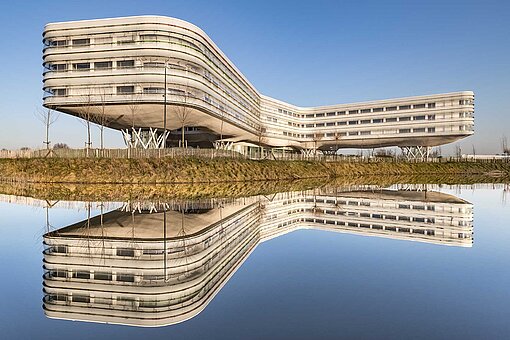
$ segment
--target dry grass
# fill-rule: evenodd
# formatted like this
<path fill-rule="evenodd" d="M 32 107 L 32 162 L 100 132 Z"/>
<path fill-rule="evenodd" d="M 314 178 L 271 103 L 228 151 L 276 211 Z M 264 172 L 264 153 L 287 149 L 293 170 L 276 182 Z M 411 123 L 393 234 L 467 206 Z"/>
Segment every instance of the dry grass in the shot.
<path fill-rule="evenodd" d="M 136 184 L 204 183 L 256 181 L 275 181 L 318 178 L 329 179 L 344 176 L 405 176 L 428 175 L 496 175 L 500 177 L 510 177 L 510 163 L 470 163 L 461 162 L 439 163 L 361 163 L 333 162 L 329 163 L 296 161 L 260 161 L 228 159 L 218 159 L 208 160 L 193 158 L 173 158 L 115 159 L 59 158 L 38 158 L 34 159 L 0 159 L 0 179 L 7 181 L 39 183 Z"/>

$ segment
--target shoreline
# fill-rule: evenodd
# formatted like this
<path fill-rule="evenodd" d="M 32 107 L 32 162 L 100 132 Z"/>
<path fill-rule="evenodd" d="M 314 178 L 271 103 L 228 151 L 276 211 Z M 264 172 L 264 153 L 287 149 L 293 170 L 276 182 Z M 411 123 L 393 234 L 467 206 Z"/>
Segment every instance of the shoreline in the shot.
<path fill-rule="evenodd" d="M 340 177 L 377 176 L 423 176 L 438 175 L 461 176 L 482 176 L 490 178 L 510 178 L 510 162 L 420 162 L 416 163 L 402 162 L 329 162 L 309 161 L 247 160 L 223 158 L 208 160 L 188 157 L 179 158 L 110 159 L 104 158 L 44 158 L 22 159 L 0 159 L 0 181 L 7 183 L 49 183 L 72 184 L 193 184 L 228 183 L 270 181 L 308 180 L 315 179 L 329 180 Z"/>

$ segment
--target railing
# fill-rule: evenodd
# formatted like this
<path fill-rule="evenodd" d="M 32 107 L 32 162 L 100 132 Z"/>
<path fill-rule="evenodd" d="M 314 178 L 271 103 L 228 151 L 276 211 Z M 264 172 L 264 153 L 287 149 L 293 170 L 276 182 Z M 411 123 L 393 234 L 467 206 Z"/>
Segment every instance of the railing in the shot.
<path fill-rule="evenodd" d="M 278 152 L 272 152 L 265 149 L 261 152 L 258 150 L 251 150 L 247 155 L 234 150 L 187 148 L 175 148 L 157 149 L 125 148 L 121 149 L 45 149 L 25 150 L 0 150 L 0 159 L 5 158 L 85 158 L 159 158 L 168 157 L 172 158 L 189 157 L 208 159 L 224 158 L 239 159 L 266 160 L 297 161 L 345 162 L 352 163 L 388 163 L 405 162 L 409 163 L 424 162 L 437 163 L 458 162 L 481 163 L 510 163 L 510 156 L 502 155 L 494 155 L 479 157 L 472 157 L 465 155 L 458 157 L 438 157 L 432 156 L 425 158 L 408 159 L 401 155 L 395 156 L 376 156 L 346 155 L 302 153 Z"/>
<path fill-rule="evenodd" d="M 0 158 L 48 158 L 52 157 L 59 158 L 155 158 L 170 157 L 174 158 L 179 157 L 192 157 L 213 159 L 214 158 L 246 158 L 243 154 L 230 150 L 202 149 L 194 148 L 177 148 L 155 149 L 123 148 L 125 149 L 53 149 L 23 150 L 0 150 Z"/>

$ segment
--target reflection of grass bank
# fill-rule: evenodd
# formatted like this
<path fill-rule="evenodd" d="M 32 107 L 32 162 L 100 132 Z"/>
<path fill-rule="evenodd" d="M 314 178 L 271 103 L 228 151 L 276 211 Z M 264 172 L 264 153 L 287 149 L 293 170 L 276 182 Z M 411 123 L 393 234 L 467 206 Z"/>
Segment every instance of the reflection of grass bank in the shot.
<path fill-rule="evenodd" d="M 361 163 L 333 162 L 329 163 L 296 161 L 259 161 L 228 159 L 218 159 L 208 160 L 192 158 L 173 158 L 115 159 L 59 158 L 41 158 L 37 159 L 0 159 L 0 178 L 8 181 L 40 183 L 139 183 L 151 184 L 166 183 L 210 183 L 244 181 L 286 180 L 320 178 L 335 178 L 341 176 L 367 176 L 438 175 L 494 175 L 506 177 L 510 176 L 510 163 L 455 162 L 445 163 Z"/>
<path fill-rule="evenodd" d="M 384 187 L 399 183 L 406 184 L 446 184 L 509 183 L 509 179 L 474 175 L 469 176 L 447 175 L 428 175 L 426 176 L 372 176 L 338 177 L 332 180 L 320 179 L 311 179 L 288 181 L 227 182 L 206 184 L 205 183 L 168 185 L 162 184 L 75 184 L 41 183 L 0 183 L 0 193 L 3 194 L 32 197 L 44 200 L 95 201 L 160 200 L 178 198 L 186 198 L 190 199 L 220 197 L 241 197 L 257 195 L 269 195 L 279 192 L 298 191 L 311 189 L 326 186 L 333 186 L 346 189 L 359 185 L 371 185 Z"/>

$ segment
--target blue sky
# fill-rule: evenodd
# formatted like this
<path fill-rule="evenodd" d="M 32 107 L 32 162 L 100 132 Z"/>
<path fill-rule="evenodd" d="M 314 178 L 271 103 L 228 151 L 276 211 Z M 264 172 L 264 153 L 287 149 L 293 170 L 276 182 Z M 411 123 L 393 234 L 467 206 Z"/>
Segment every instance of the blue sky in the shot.
<path fill-rule="evenodd" d="M 500 139 L 505 134 L 510 140 L 510 117 L 506 100 L 510 95 L 510 1 L 213 1 L 96 1 L 69 1 L 3 1 L 0 5 L 0 24 L 2 35 L 0 91 L 0 148 L 41 147 L 44 136 L 44 127 L 33 115 L 42 98 L 41 33 L 47 22 L 149 14 L 172 16 L 189 21 L 202 28 L 225 53 L 261 93 L 301 106 L 321 105 L 468 90 L 475 91 L 475 135 L 460 142 L 464 152 L 470 152 L 474 144 L 477 153 L 501 152 Z M 52 129 L 52 142 L 64 142 L 74 147 L 83 147 L 86 129 L 76 118 L 62 115 Z M 122 147 L 120 132 L 109 131 L 106 141 L 108 147 Z M 99 134 L 96 128 L 93 143 L 99 146 Z M 444 153 L 453 150 L 453 146 L 443 147 Z"/>

